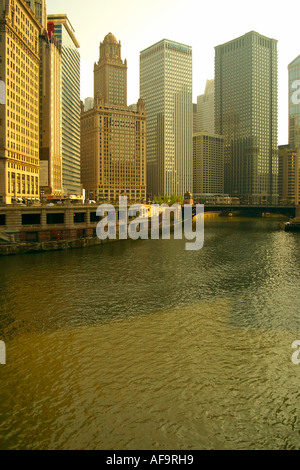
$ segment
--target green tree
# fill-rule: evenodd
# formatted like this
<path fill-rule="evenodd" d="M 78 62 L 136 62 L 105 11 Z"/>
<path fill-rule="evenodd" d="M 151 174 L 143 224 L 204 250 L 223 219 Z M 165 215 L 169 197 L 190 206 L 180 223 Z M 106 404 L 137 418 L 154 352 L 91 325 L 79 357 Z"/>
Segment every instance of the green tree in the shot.
<path fill-rule="evenodd" d="M 163 199 L 163 201 L 164 203 L 169 205 L 170 201 L 170 200 L 169 196 L 165 195 Z"/>

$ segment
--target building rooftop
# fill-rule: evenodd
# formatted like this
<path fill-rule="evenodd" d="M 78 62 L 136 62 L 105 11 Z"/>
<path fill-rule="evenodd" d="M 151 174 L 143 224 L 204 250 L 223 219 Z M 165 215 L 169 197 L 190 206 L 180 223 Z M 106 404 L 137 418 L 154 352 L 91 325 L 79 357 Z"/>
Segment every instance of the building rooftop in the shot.
<path fill-rule="evenodd" d="M 68 18 L 67 14 L 53 14 L 51 15 L 47 15 L 47 20 L 56 24 L 63 24 L 68 32 L 74 43 L 77 48 L 81 47 L 78 41 L 75 36 L 75 31 L 73 27 Z"/>
<path fill-rule="evenodd" d="M 275 39 L 264 36 L 257 32 L 252 30 L 253 31 L 248 32 L 243 35 L 233 39 L 220 45 L 216 46 L 215 45 L 215 49 L 222 47 L 235 42 L 247 36 L 254 35 L 259 36 L 264 39 L 274 41 L 277 43 L 278 41 Z"/>
<path fill-rule="evenodd" d="M 293 65 L 297 65 L 298 63 L 300 66 L 300 55 L 299 55 L 287 66 L 289 67 Z"/>
<path fill-rule="evenodd" d="M 140 52 L 141 54 L 161 44 L 166 43 L 176 46 L 177 46 L 178 50 L 180 48 L 190 50 L 192 50 L 192 47 L 178 42 L 167 39 L 163 39 L 145 49 Z"/>

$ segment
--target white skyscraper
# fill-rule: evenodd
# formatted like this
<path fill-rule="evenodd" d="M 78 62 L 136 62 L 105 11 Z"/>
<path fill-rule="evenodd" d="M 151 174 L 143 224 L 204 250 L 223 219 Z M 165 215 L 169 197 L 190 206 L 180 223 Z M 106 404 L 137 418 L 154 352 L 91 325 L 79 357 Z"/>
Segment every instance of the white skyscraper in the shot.
<path fill-rule="evenodd" d="M 158 195 L 170 195 L 174 194 L 183 195 L 188 191 L 192 192 L 193 184 L 193 156 L 192 143 L 193 121 L 192 86 L 192 47 L 165 39 L 140 52 L 140 95 L 146 104 L 147 124 L 147 191 L 151 196 Z"/>

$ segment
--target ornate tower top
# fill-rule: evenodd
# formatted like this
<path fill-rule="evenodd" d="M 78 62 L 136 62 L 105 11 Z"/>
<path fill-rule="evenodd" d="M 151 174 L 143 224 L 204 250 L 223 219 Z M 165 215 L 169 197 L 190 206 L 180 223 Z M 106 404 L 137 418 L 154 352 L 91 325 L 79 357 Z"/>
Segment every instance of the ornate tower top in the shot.
<path fill-rule="evenodd" d="M 115 61 L 119 63 L 124 63 L 122 62 L 121 53 L 121 44 L 120 40 L 119 43 L 116 38 L 112 33 L 108 33 L 100 44 L 100 49 L 99 60 L 98 64 L 105 60 L 109 59 Z"/>
<path fill-rule="evenodd" d="M 127 106 L 127 62 L 125 58 L 124 63 L 121 57 L 121 44 L 112 33 L 108 33 L 100 44 L 99 62 L 94 66 L 94 97 L 96 98 L 99 92 L 103 97 L 104 102 L 113 105 Z"/>

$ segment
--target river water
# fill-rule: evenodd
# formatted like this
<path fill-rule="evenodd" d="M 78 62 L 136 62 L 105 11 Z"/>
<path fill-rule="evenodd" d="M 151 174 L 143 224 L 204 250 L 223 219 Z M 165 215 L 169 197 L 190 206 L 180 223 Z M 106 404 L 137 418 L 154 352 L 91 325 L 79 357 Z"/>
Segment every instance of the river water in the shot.
<path fill-rule="evenodd" d="M 278 228 L 278 221 L 258 219 L 219 218 L 205 222 L 205 244 L 201 251 L 185 251 L 185 240 L 124 241 L 87 249 L 0 258 L 0 339 L 6 342 L 8 364 L 0 366 L 0 449 L 95 449 L 118 450 L 261 449 L 300 449 L 300 366 L 292 363 L 292 343 L 300 338 L 300 301 L 299 290 L 300 234 L 286 233 Z"/>

